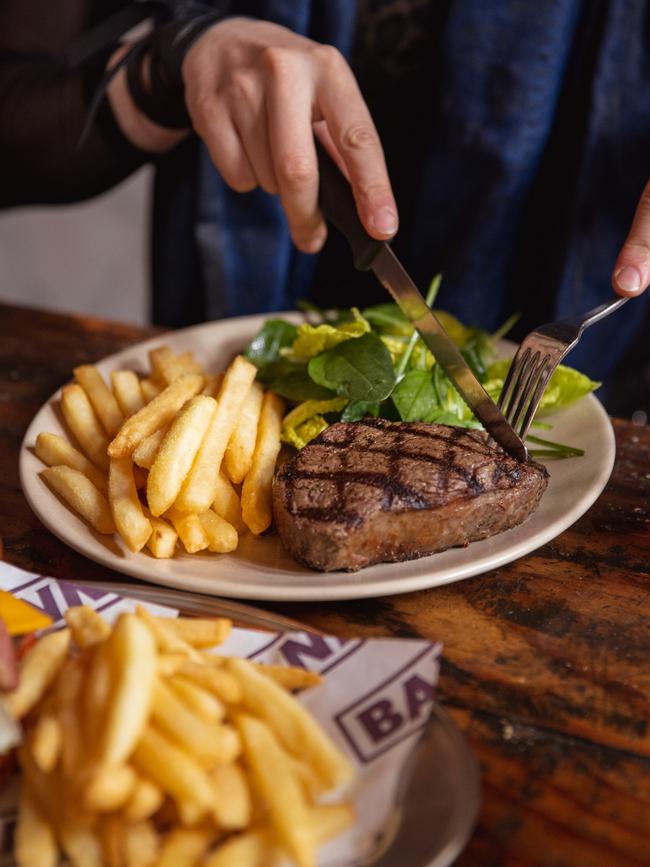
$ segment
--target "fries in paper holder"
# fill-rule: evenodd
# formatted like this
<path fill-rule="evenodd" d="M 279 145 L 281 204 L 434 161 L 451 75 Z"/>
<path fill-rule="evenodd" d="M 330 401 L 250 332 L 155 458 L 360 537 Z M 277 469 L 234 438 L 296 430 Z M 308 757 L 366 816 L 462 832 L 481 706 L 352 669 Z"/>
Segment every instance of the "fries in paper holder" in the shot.
<path fill-rule="evenodd" d="M 333 791 L 352 780 L 352 766 L 288 689 L 313 686 L 318 677 L 298 669 L 258 665 L 247 660 L 210 653 L 207 649 L 227 639 L 231 624 L 226 619 L 161 618 L 142 608 L 120 614 L 112 628 L 88 606 L 79 606 L 66 612 L 67 628 L 42 636 L 22 660 L 19 685 L 7 698 L 7 706 L 25 730 L 19 760 L 22 775 L 15 852 L 18 867 L 47 867 L 58 864 L 62 853 L 76 867 L 270 867 L 285 859 L 301 867 L 315 866 L 318 846 L 347 828 L 355 816 L 349 803 L 332 803 Z M 328 804 L 318 803 L 327 794 Z"/>

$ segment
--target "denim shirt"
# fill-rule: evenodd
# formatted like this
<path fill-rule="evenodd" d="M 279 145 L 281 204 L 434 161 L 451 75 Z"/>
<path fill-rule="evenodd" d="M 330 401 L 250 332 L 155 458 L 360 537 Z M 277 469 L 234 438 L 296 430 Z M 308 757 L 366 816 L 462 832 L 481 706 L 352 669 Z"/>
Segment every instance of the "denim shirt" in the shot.
<path fill-rule="evenodd" d="M 418 95 L 417 117 L 401 140 L 389 106 L 381 105 L 383 129 L 394 142 L 387 151 L 389 167 L 409 164 L 410 184 L 395 187 L 402 225 L 394 247 L 422 289 L 439 270 L 445 275 L 438 303 L 467 322 L 493 330 L 515 310 L 523 313 L 515 337 L 550 319 L 581 313 L 611 297 L 610 273 L 650 170 L 650 59 L 647 53 L 649 5 L 645 0 L 547 0 L 537 4 L 515 0 L 448 0 L 432 40 L 430 76 Z M 258 190 L 242 195 L 229 190 L 216 172 L 203 145 L 194 143 L 159 169 L 154 247 L 155 313 L 159 323 L 179 325 L 202 319 L 290 309 L 313 292 L 319 259 L 295 251 L 278 200 Z M 355 40 L 356 4 L 350 0 L 233 0 L 232 12 L 275 21 L 321 42 L 334 44 L 349 58 Z M 649 299 L 637 299 L 587 333 L 568 361 L 595 378 L 605 379 L 640 325 Z M 359 298 L 333 280 L 328 300 L 336 304 L 366 303 L 361 288 Z M 341 273 L 353 267 L 346 251 L 334 256 Z M 378 283 L 374 300 L 385 300 Z"/>

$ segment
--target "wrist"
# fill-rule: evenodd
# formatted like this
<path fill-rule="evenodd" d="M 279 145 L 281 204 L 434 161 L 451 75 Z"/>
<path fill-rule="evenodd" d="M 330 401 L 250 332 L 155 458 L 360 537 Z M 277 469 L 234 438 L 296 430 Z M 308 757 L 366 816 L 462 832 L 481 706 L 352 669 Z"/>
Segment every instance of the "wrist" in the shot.
<path fill-rule="evenodd" d="M 165 127 L 148 117 L 135 102 L 128 84 L 126 68 L 121 68 L 108 85 L 107 96 L 115 119 L 123 135 L 134 145 L 140 149 L 152 153 L 165 153 L 185 138 L 190 129 L 176 129 Z M 112 56 L 109 62 L 109 68 L 117 64 L 132 47 L 130 44 L 120 47 Z M 142 64 L 143 84 L 147 86 L 149 78 L 149 64 L 147 60 Z"/>

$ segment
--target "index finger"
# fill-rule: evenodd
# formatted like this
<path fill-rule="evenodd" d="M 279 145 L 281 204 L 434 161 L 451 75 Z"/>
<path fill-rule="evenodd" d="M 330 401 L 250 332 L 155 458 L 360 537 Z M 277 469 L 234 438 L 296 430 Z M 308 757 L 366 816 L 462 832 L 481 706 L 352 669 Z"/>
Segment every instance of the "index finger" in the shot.
<path fill-rule="evenodd" d="M 319 84 L 317 92 L 317 106 L 325 121 L 332 141 L 344 163 L 352 186 L 359 216 L 368 233 L 379 240 L 384 240 L 393 236 L 398 229 L 398 216 L 381 143 L 375 125 L 352 72 L 342 56 L 335 52 Z"/>
<path fill-rule="evenodd" d="M 618 294 L 624 296 L 636 296 L 645 290 L 650 283 L 650 181 L 646 186 L 640 198 L 628 236 L 617 258 L 613 273 L 612 282 L 613 287 Z"/>

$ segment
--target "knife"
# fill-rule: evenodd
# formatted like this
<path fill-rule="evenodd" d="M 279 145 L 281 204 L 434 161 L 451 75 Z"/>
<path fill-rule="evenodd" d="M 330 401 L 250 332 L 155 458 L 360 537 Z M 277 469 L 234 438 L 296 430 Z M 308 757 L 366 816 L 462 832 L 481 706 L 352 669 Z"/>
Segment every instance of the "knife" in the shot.
<path fill-rule="evenodd" d="M 359 270 L 372 270 L 413 326 L 469 407 L 495 441 L 507 452 L 520 461 L 526 461 L 528 457 L 526 446 L 508 423 L 499 409 L 480 383 L 457 347 L 449 337 L 387 242 L 378 241 L 368 234 L 359 219 L 350 185 L 324 147 L 316 141 L 320 173 L 319 206 L 324 216 L 345 236 L 351 247 L 355 267 Z"/>

